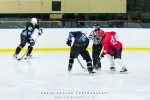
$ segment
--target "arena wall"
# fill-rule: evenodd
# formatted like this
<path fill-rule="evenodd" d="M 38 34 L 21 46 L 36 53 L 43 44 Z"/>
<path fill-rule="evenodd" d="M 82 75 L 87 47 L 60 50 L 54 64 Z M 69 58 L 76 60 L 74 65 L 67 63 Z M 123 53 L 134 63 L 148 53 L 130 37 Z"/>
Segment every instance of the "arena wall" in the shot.
<path fill-rule="evenodd" d="M 14 13 L 15 14 L 35 13 L 55 13 L 53 14 L 60 13 L 126 13 L 127 1 L 128 0 L 0 0 L 0 13 L 4 14 L 5 13 L 10 14 Z M 61 10 L 59 11 L 52 11 L 52 1 L 61 1 Z"/>
<path fill-rule="evenodd" d="M 150 50 L 150 29 L 146 28 L 101 28 L 105 31 L 116 31 L 118 36 L 117 40 L 121 41 L 123 44 L 124 50 Z M 66 39 L 68 36 L 69 31 L 77 31 L 84 30 L 81 28 L 46 28 L 42 30 L 44 33 L 38 39 L 34 48 L 34 51 L 65 51 L 69 50 L 69 48 L 66 44 Z M 16 47 L 20 44 L 20 34 L 22 31 L 22 29 L 0 29 L 0 52 L 14 52 Z M 87 36 L 89 35 L 92 29 L 93 28 L 85 28 L 84 31 L 87 31 Z M 36 37 L 37 39 L 38 34 L 38 30 L 37 29 L 33 35 L 34 40 Z M 88 50 L 91 50 L 92 45 L 92 41 L 90 41 L 90 44 Z M 25 51 L 26 49 L 22 50 Z M 26 44 L 26 46 L 25 49 L 27 46 Z"/>

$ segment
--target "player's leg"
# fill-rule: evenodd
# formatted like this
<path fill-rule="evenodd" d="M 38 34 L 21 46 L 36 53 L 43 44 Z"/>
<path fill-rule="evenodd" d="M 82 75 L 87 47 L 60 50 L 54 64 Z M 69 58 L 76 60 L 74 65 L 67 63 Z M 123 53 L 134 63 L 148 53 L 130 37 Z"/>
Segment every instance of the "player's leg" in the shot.
<path fill-rule="evenodd" d="M 77 50 L 78 52 L 77 48 L 78 50 L 77 46 L 72 46 L 71 48 L 69 61 L 68 68 L 69 73 L 72 69 L 74 61 L 74 59 L 78 54 Z"/>
<path fill-rule="evenodd" d="M 122 69 L 120 72 L 120 73 L 125 74 L 123 73 L 128 73 L 128 71 L 125 66 L 123 62 L 121 60 L 122 48 L 121 49 L 116 51 L 114 57 L 115 61 L 119 64 Z"/>
<path fill-rule="evenodd" d="M 106 54 L 107 57 L 110 63 L 110 67 L 111 65 L 110 70 L 112 71 L 116 71 L 115 66 L 114 59 L 112 55 L 110 54 Z"/>
<path fill-rule="evenodd" d="M 32 56 L 31 53 L 33 49 L 33 47 L 29 45 L 28 48 L 28 53 L 26 55 L 27 57 L 31 57 Z"/>
<path fill-rule="evenodd" d="M 100 45 L 94 45 L 93 48 L 93 64 L 94 68 L 98 70 L 99 69 L 101 68 L 101 65 L 99 57 L 102 45 L 100 48 Z"/>
<path fill-rule="evenodd" d="M 15 58 L 17 58 L 17 56 L 25 45 L 26 45 L 27 40 L 26 36 L 21 34 L 21 41 L 20 45 L 16 48 L 15 54 L 12 56 Z"/>
<path fill-rule="evenodd" d="M 92 55 L 93 63 L 93 67 L 96 63 L 95 57 L 96 59 L 95 54 L 95 45 L 93 43 L 92 50 Z"/>
<path fill-rule="evenodd" d="M 75 57 L 70 55 L 68 67 L 68 71 L 70 72 L 71 71 L 73 66 L 74 60 Z"/>
<path fill-rule="evenodd" d="M 102 49 L 102 44 L 101 44 L 99 45 L 98 46 L 98 70 L 102 69 L 101 68 L 101 62 L 99 57 Z"/>
<path fill-rule="evenodd" d="M 95 73 L 94 71 L 93 73 L 92 61 L 89 53 L 86 49 L 82 48 L 84 49 L 80 51 L 80 53 L 84 60 L 86 60 L 87 66 L 87 67 L 89 74 Z"/>
<path fill-rule="evenodd" d="M 28 46 L 28 53 L 26 55 L 27 57 L 31 57 L 33 55 L 31 55 L 33 48 L 33 47 L 35 44 L 35 42 L 33 38 L 31 36 L 28 40 L 27 38 L 27 42 L 31 45 Z"/>

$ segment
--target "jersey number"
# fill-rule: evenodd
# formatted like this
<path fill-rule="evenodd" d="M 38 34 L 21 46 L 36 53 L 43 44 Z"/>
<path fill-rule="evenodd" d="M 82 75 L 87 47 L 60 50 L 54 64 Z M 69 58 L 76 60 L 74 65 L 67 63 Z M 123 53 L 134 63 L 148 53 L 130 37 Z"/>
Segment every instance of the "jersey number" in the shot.
<path fill-rule="evenodd" d="M 111 42 L 113 45 L 117 44 L 117 42 L 115 38 L 114 39 L 112 35 Z"/>

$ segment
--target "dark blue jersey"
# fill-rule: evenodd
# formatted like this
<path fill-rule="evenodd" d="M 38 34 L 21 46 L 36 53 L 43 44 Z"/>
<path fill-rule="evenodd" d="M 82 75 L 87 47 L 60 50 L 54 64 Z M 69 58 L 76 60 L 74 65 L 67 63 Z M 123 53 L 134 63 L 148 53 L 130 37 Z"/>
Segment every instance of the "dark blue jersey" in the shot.
<path fill-rule="evenodd" d="M 74 32 L 69 32 L 69 34 L 68 38 L 72 39 L 70 38 L 74 37 L 75 40 L 80 33 L 81 35 L 81 32 L 79 31 L 72 31 Z"/>
<path fill-rule="evenodd" d="M 30 36 L 34 33 L 35 29 L 41 30 L 41 27 L 40 29 L 38 24 L 37 23 L 34 27 L 32 24 L 33 23 L 28 23 L 24 29 L 23 28 L 22 34 L 26 36 Z"/>
<path fill-rule="evenodd" d="M 75 31 L 73 32 L 69 32 L 69 34 L 68 38 L 72 39 L 70 38 L 74 37 L 75 41 L 74 40 L 74 45 L 81 46 L 86 46 L 86 48 L 89 43 L 89 40 L 86 36 L 85 34 L 80 31 Z"/>

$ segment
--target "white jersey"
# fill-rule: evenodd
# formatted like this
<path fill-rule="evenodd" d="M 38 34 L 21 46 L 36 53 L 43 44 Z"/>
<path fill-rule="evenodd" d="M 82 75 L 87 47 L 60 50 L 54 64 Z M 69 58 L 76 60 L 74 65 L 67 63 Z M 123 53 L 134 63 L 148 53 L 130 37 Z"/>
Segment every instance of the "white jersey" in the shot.
<path fill-rule="evenodd" d="M 101 43 L 101 39 L 100 38 L 96 39 L 94 39 L 97 35 L 98 37 L 98 31 L 100 31 L 100 29 L 96 30 L 92 30 L 89 36 L 87 37 L 91 40 L 92 39 L 93 40 L 93 44 L 100 44 Z"/>

